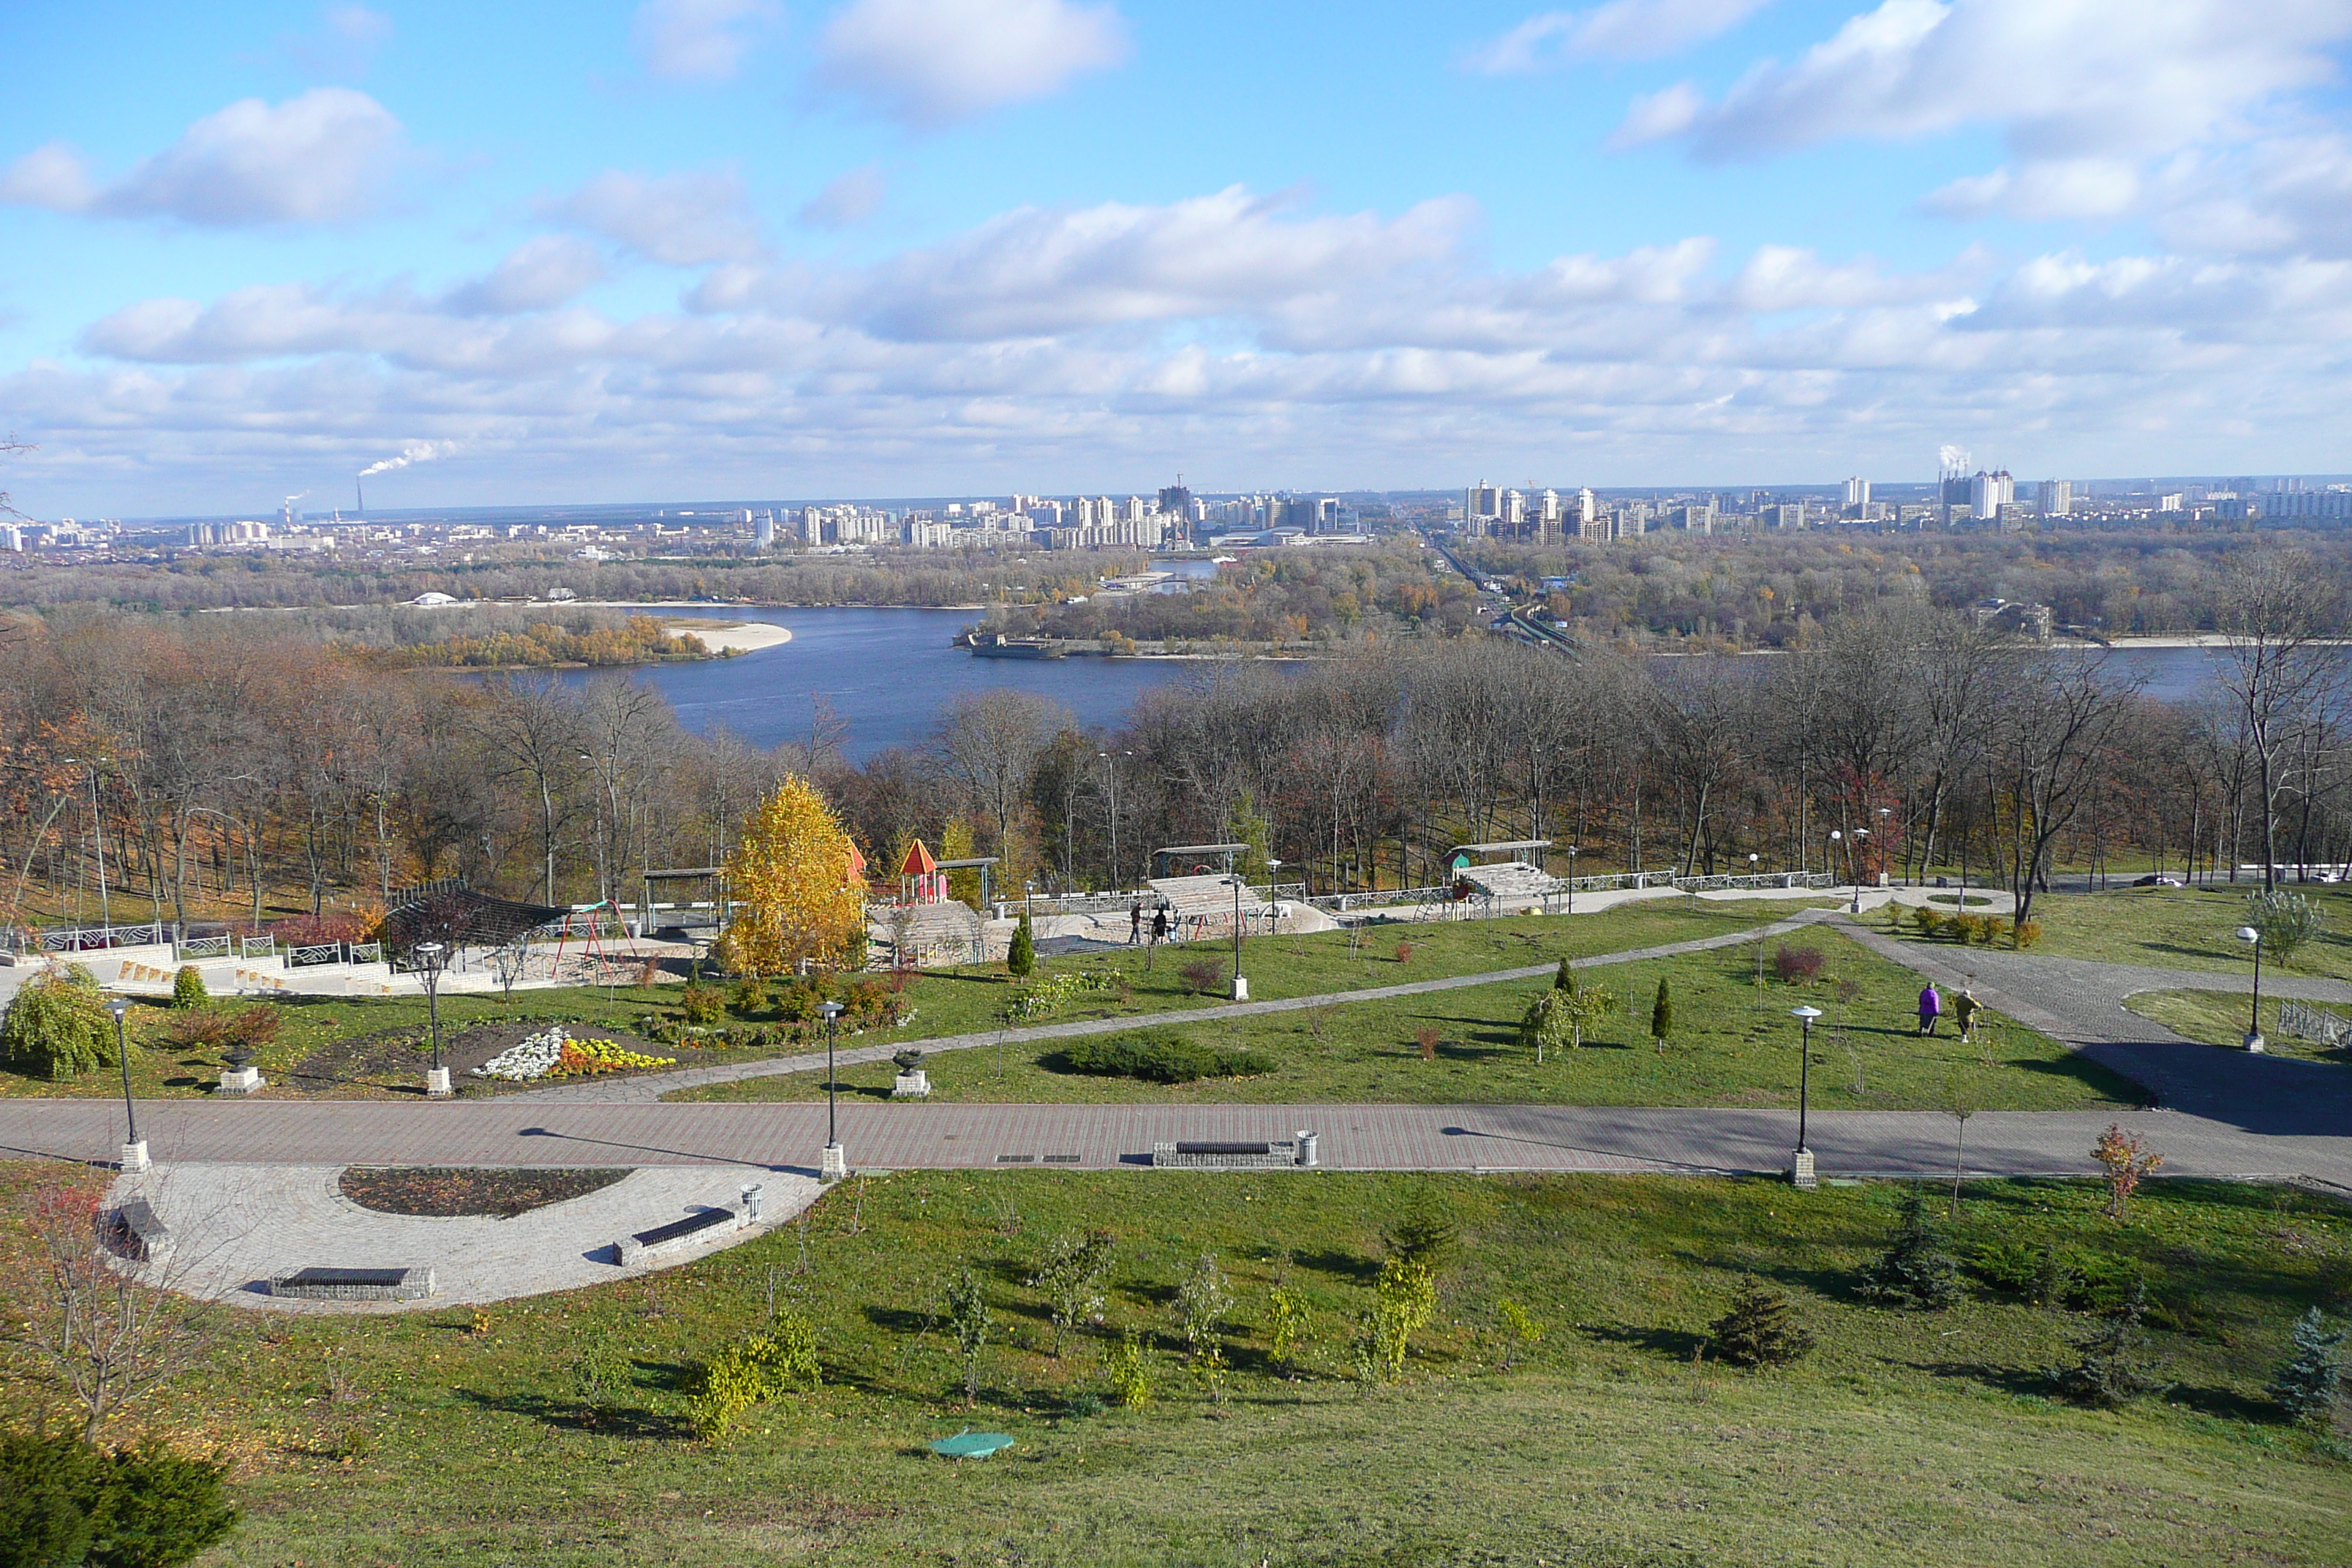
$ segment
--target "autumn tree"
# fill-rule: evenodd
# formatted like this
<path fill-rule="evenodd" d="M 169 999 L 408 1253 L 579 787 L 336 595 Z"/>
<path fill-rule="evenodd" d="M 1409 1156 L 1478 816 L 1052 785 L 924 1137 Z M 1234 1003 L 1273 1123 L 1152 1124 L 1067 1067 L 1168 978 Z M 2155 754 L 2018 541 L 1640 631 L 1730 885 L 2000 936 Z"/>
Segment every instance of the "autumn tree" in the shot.
<path fill-rule="evenodd" d="M 839 962 L 849 953 L 865 930 L 864 892 L 852 878 L 853 845 L 829 806 L 806 779 L 790 775 L 749 818 L 725 868 L 738 910 L 721 940 L 720 957 L 735 971 L 761 975 L 793 973 L 805 963 Z"/>

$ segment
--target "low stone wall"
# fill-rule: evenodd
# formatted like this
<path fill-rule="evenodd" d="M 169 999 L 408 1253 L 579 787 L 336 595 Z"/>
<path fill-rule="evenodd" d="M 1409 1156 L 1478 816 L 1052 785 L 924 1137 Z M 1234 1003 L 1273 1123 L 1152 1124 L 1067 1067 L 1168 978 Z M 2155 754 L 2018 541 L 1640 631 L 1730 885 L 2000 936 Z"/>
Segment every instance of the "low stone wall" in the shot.
<path fill-rule="evenodd" d="M 1298 1144 L 1292 1140 L 1268 1142 L 1154 1142 L 1151 1163 L 1158 1168 L 1202 1169 L 1259 1169 L 1293 1168 L 1302 1163 Z"/>
<path fill-rule="evenodd" d="M 625 1237 L 614 1245 L 615 1259 L 622 1267 L 630 1267 L 664 1256 L 696 1248 L 751 1223 L 743 1205 L 738 1203 L 704 1209 L 675 1221 Z"/>
<path fill-rule="evenodd" d="M 430 1268 L 309 1268 L 269 1280 L 269 1294 L 280 1298 L 332 1300 L 419 1300 L 430 1298 L 436 1291 L 435 1273 Z"/>

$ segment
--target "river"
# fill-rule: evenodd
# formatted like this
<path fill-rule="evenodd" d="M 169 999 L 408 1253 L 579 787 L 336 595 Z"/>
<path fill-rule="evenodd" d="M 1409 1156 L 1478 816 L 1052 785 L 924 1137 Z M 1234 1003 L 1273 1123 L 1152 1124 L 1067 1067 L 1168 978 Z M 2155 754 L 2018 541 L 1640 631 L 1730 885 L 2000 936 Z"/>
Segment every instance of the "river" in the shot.
<path fill-rule="evenodd" d="M 957 694 L 1009 687 L 1061 702 L 1087 726 L 1117 726 L 1140 694 L 1171 681 L 1197 679 L 1215 667 L 1192 661 L 1082 658 L 1042 661 L 979 658 L 951 645 L 952 637 L 980 617 L 975 610 L 824 607 L 788 609 L 678 605 L 661 608 L 664 617 L 770 622 L 792 631 L 791 642 L 730 659 L 648 667 L 637 676 L 668 698 L 687 728 L 702 733 L 724 726 L 761 747 L 808 736 L 814 699 L 822 698 L 848 729 L 844 752 L 858 763 L 884 748 L 921 744 L 932 737 L 941 710 Z M 2105 656 L 2120 673 L 2143 679 L 2147 695 L 2178 701 L 2210 688 L 2218 653 L 2202 648 L 2127 648 Z M 583 682 L 590 672 L 571 671 L 566 679 Z"/>

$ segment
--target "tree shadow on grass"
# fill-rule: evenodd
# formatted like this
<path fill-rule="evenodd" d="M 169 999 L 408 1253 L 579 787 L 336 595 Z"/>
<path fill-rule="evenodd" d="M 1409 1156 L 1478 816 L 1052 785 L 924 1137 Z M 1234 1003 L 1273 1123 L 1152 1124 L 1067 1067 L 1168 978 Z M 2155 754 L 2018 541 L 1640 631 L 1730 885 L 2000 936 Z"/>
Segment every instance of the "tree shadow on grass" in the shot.
<path fill-rule="evenodd" d="M 1707 1334 L 1684 1330 L 1634 1327 L 1628 1325 L 1582 1325 L 1580 1331 L 1590 1338 L 1601 1342 L 1626 1346 L 1685 1363 L 1692 1362 L 1711 1341 Z"/>
<path fill-rule="evenodd" d="M 1335 1249 L 1327 1248 L 1318 1250 L 1294 1249 L 1290 1255 L 1291 1260 L 1300 1268 L 1334 1275 L 1356 1283 L 1369 1285 L 1378 1282 L 1381 1266 L 1378 1259 L 1366 1258 Z"/>
<path fill-rule="evenodd" d="M 2017 1396 L 2032 1396 L 2055 1400 L 2057 1392 L 2047 1374 L 2040 1370 L 2000 1365 L 1979 1361 L 1927 1361 L 1903 1363 L 1929 1375 L 1948 1380 L 1971 1382 L 1987 1388 Z"/>
<path fill-rule="evenodd" d="M 577 1399 L 552 1399 L 535 1394 L 491 1394 L 462 1388 L 453 1391 L 457 1397 L 481 1409 L 522 1416 L 556 1430 L 649 1439 L 682 1439 L 692 1436 L 691 1424 L 681 1415 L 642 1408 L 608 1408 L 592 1413 Z"/>

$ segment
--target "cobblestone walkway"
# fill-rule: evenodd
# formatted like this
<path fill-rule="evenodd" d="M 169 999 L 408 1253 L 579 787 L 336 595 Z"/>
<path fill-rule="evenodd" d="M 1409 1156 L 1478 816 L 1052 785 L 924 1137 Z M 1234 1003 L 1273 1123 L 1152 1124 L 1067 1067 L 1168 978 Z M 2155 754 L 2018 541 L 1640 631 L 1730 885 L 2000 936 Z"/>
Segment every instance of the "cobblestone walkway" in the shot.
<path fill-rule="evenodd" d="M 133 1194 L 145 1197 L 178 1238 L 170 1259 L 147 1270 L 152 1279 L 194 1295 L 297 1314 L 398 1311 L 484 1303 L 625 1279 L 684 1263 L 753 1237 L 800 1212 L 820 1190 L 814 1179 L 755 1166 L 653 1164 L 594 1193 L 509 1218 L 399 1216 L 364 1208 L 339 1191 L 340 1164 L 251 1165 L 175 1162 L 143 1174 L 118 1179 L 111 1197 L 116 1204 Z M 268 1279 L 309 1267 L 434 1268 L 437 1292 L 430 1300 L 403 1303 L 338 1303 L 271 1298 L 259 1289 Z M 762 1185 L 762 1226 L 727 1230 L 708 1246 L 625 1268 L 619 1265 L 610 1245 L 626 1235 L 734 1201 L 751 1182 Z"/>

